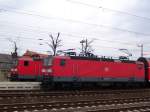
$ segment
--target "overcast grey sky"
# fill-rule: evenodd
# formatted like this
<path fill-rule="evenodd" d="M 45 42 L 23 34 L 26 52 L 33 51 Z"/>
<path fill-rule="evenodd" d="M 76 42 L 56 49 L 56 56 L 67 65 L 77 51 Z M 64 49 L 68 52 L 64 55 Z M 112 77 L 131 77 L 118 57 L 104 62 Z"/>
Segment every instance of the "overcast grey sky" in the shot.
<path fill-rule="evenodd" d="M 79 48 L 81 47 L 79 43 L 83 38 L 91 39 L 95 39 L 93 45 L 94 53 L 98 55 L 115 56 L 125 55 L 117 49 L 124 48 L 129 50 L 133 55 L 133 57 L 140 57 L 140 49 L 136 44 L 144 44 L 144 52 L 145 56 L 149 57 L 150 55 L 150 7 L 149 8 L 150 0 L 0 0 L 0 45 L 1 43 L 0 52 L 3 53 L 9 53 L 13 50 L 13 45 L 9 40 L 17 41 L 19 48 L 19 52 L 20 54 L 24 53 L 27 49 L 43 53 L 51 49 L 45 44 L 40 46 L 39 43 L 44 43 L 44 41 L 40 41 L 37 39 L 41 38 L 45 40 L 49 40 L 48 34 L 56 35 L 57 31 L 61 33 L 60 37 L 63 41 L 63 45 L 60 49 L 76 48 L 79 53 Z"/>

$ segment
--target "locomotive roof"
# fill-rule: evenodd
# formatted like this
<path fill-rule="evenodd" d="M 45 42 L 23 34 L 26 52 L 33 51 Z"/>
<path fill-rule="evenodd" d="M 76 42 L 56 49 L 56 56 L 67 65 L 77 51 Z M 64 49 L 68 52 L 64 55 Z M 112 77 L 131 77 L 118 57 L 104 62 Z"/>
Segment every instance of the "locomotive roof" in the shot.
<path fill-rule="evenodd" d="M 102 58 L 94 57 L 90 57 L 76 56 L 55 56 L 55 58 L 64 59 L 70 59 L 83 60 L 88 60 L 101 61 L 114 62 L 118 62 L 131 63 L 136 63 L 136 61 L 130 60 L 123 60 L 108 58 Z"/>
<path fill-rule="evenodd" d="M 114 62 L 118 62 L 131 63 L 135 63 L 137 61 L 129 60 L 122 60 L 109 58 L 105 58 L 91 57 L 87 57 L 75 56 L 71 56 L 71 59 L 76 59 L 85 60 L 89 60 L 102 61 Z"/>
<path fill-rule="evenodd" d="M 70 56 L 54 56 L 55 58 L 66 59 L 70 59 Z"/>
<path fill-rule="evenodd" d="M 34 59 L 28 56 L 23 56 L 18 58 L 20 59 L 18 60 L 30 60 L 30 61 Z"/>

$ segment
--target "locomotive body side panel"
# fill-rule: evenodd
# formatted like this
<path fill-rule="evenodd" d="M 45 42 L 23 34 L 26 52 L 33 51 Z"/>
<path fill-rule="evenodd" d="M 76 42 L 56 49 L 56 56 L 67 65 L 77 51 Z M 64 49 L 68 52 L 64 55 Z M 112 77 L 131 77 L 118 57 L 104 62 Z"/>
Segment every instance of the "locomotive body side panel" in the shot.
<path fill-rule="evenodd" d="M 35 78 L 40 79 L 41 77 L 42 62 L 40 61 L 26 60 L 21 60 L 19 61 L 18 70 L 19 78 L 22 79 L 37 79 Z"/>
<path fill-rule="evenodd" d="M 144 67 L 143 63 L 137 62 L 139 63 L 134 62 L 132 63 L 124 62 L 106 61 L 96 60 L 72 59 L 68 57 L 69 58 L 64 58 L 58 57 L 60 58 L 54 58 L 54 61 L 52 67 L 53 70 L 52 75 L 54 79 L 54 81 L 75 82 L 73 81 L 84 82 L 101 82 L 99 81 L 106 82 L 129 82 L 127 81 L 134 82 L 144 82 L 145 75 L 144 74 Z"/>

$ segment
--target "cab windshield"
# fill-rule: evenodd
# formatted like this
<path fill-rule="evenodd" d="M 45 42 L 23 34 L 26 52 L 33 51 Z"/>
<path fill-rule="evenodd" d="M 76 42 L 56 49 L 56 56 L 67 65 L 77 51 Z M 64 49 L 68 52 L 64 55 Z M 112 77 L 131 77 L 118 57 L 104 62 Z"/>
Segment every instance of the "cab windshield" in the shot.
<path fill-rule="evenodd" d="M 45 57 L 43 61 L 44 65 L 45 66 L 51 66 L 52 64 L 52 60 L 53 60 L 52 56 L 48 56 L 46 59 Z"/>

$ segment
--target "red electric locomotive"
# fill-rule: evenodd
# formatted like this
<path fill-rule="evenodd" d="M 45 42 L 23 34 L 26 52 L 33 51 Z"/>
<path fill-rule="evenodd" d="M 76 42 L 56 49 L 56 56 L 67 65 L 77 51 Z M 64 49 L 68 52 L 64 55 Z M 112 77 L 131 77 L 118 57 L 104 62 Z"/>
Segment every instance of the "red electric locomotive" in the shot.
<path fill-rule="evenodd" d="M 147 69 L 148 69 L 149 65 L 144 66 L 146 65 L 144 61 L 148 61 L 144 58 L 141 58 L 137 61 L 123 60 L 119 60 L 103 58 L 91 57 L 70 56 L 50 56 L 44 59 L 44 63 L 42 71 L 43 78 L 43 84 L 53 84 L 51 85 L 68 83 L 71 84 L 75 84 L 79 83 L 82 84 L 91 83 L 95 84 L 110 83 L 116 83 L 114 82 L 123 83 L 144 83 L 149 80 L 149 73 Z"/>
<path fill-rule="evenodd" d="M 24 56 L 18 59 L 18 61 L 17 65 L 13 68 L 12 67 L 11 75 L 11 79 L 20 80 L 34 80 L 43 82 L 43 85 L 50 85 L 50 86 L 67 84 L 69 85 L 80 84 L 95 84 L 100 85 L 104 83 L 114 84 L 115 83 L 138 83 L 147 84 L 150 80 L 150 60 L 143 57 L 140 58 L 136 61 L 127 60 L 121 59 L 115 59 L 102 57 L 102 58 L 95 57 L 94 55 L 86 56 L 45 56 L 47 55 L 42 56 L 35 54 L 31 56 Z"/>

